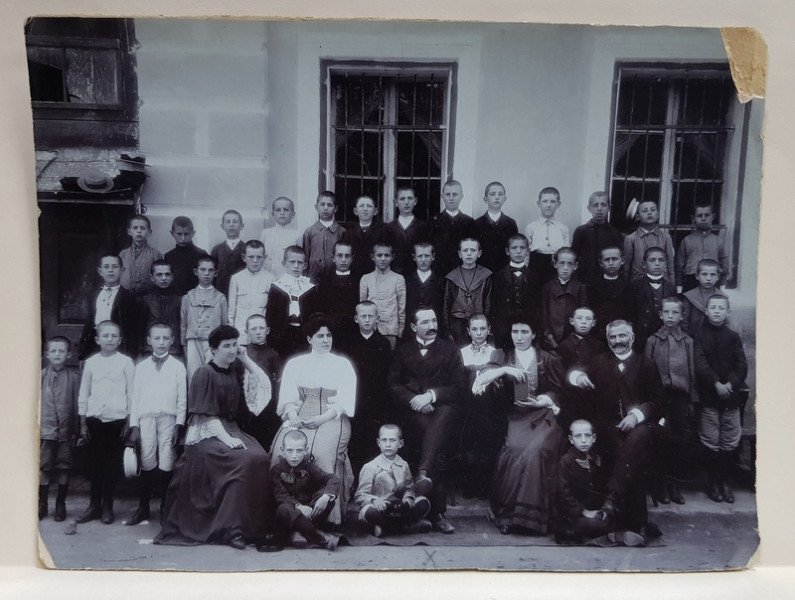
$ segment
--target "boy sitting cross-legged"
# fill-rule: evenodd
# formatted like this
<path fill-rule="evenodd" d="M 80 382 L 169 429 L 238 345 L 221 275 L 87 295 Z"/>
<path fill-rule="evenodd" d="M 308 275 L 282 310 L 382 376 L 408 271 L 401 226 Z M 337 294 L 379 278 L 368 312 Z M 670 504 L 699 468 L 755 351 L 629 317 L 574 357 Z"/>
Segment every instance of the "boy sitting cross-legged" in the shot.
<path fill-rule="evenodd" d="M 361 509 L 359 515 L 361 520 L 371 525 L 374 537 L 381 537 L 385 531 L 392 532 L 409 529 L 419 532 L 431 531 L 431 523 L 424 518 L 430 508 L 430 502 L 426 497 L 415 495 L 414 482 L 408 463 L 398 455 L 398 450 L 404 446 L 402 431 L 398 425 L 386 424 L 380 428 L 377 441 L 381 454 L 363 466 L 359 478 L 359 484 L 355 498 Z"/>

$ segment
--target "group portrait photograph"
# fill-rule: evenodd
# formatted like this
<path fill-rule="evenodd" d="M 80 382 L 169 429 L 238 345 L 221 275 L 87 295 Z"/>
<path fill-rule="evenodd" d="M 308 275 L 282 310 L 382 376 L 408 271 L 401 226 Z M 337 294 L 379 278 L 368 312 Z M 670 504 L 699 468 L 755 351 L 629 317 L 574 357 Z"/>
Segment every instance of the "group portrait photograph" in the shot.
<path fill-rule="evenodd" d="M 24 24 L 35 161 L 40 297 L 40 395 L 29 400 L 38 417 L 37 530 L 42 565 L 59 569 L 182 571 L 437 570 L 701 572 L 744 569 L 759 547 L 756 487 L 757 279 L 765 99 L 741 97 L 721 29 L 466 22 L 261 20 L 32 16 Z"/>

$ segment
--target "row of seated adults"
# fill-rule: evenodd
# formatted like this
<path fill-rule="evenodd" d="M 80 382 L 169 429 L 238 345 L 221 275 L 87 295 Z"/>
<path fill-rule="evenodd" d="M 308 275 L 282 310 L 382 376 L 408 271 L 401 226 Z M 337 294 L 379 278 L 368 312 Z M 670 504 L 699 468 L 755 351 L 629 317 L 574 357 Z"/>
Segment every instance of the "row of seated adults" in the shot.
<path fill-rule="evenodd" d="M 607 326 L 609 351 L 581 370 L 565 374 L 558 358 L 532 346 L 535 335 L 531 325 L 517 318 L 512 326 L 513 351 L 495 351 L 490 364 L 476 377 L 473 392 L 489 394 L 500 389 L 510 397 L 504 446 L 498 456 L 491 489 L 491 511 L 501 532 L 521 531 L 542 534 L 550 532 L 557 463 L 564 449 L 566 424 L 576 418 L 590 419 L 599 435 L 600 453 L 608 459 L 610 478 L 603 509 L 606 518 L 615 520 L 616 527 L 652 536 L 660 531 L 648 522 L 646 503 L 646 475 L 652 463 L 659 420 L 664 411 L 661 379 L 654 364 L 632 350 L 633 334 L 631 324 L 617 321 Z M 185 451 L 178 462 L 168 494 L 165 523 L 156 539 L 158 543 L 230 543 L 234 545 L 263 538 L 269 530 L 268 454 L 254 438 L 240 431 L 235 419 L 255 405 L 244 400 L 245 381 L 241 382 L 238 355 L 248 371 L 252 361 L 237 347 L 237 330 L 224 325 L 211 334 L 212 361 L 197 372 L 190 387 Z M 456 345 L 438 336 L 437 316 L 432 309 L 420 308 L 410 323 L 416 342 L 399 345 L 393 358 L 385 392 L 391 399 L 390 419 L 402 424 L 406 439 L 405 453 L 418 486 L 427 490 L 432 505 L 428 516 L 435 530 L 453 534 L 454 528 L 445 517 L 450 446 L 471 385 Z M 354 479 L 347 451 L 356 404 L 356 373 L 347 359 L 332 353 L 332 338 L 327 319 L 318 314 L 309 320 L 305 332 L 312 351 L 289 360 L 282 375 L 278 408 L 283 424 L 271 445 L 271 462 L 277 458 L 285 432 L 298 428 L 307 435 L 311 455 L 318 466 L 337 476 L 340 483 L 332 523 L 342 523 Z"/>

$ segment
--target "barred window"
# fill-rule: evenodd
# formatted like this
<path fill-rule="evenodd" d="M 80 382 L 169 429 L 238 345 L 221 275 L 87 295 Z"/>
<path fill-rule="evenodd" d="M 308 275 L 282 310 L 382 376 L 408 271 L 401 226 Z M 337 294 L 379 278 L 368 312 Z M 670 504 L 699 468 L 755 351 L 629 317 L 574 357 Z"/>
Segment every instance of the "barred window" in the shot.
<path fill-rule="evenodd" d="M 419 200 L 414 214 L 426 220 L 438 213 L 442 182 L 451 175 L 451 90 L 454 78 L 454 65 L 400 64 L 384 64 L 372 65 L 335 63 L 325 65 L 327 79 L 325 155 L 322 159 L 321 185 L 334 190 L 338 198 L 338 219 L 342 221 L 357 221 L 353 211 L 357 197 L 367 194 L 374 199 L 384 220 L 391 220 L 395 190 L 404 185 L 413 187 Z"/>
<path fill-rule="evenodd" d="M 632 199 L 657 201 L 660 211 L 660 225 L 669 230 L 677 247 L 680 240 L 692 230 L 691 218 L 696 204 L 711 203 L 716 215 L 715 232 L 725 236 L 726 224 L 733 218 L 726 197 L 735 191 L 727 188 L 727 160 L 737 158 L 729 155 L 729 139 L 735 131 L 739 105 L 728 65 L 643 65 L 622 63 L 617 66 L 614 124 L 609 179 L 611 198 L 611 223 L 628 233 L 636 226 L 625 217 Z"/>

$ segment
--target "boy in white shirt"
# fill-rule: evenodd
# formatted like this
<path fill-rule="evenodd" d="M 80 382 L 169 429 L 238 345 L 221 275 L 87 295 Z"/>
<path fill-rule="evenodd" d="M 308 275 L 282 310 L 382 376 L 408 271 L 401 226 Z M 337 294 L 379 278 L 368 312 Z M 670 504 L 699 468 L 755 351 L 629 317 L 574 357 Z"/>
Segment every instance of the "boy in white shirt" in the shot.
<path fill-rule="evenodd" d="M 161 490 L 160 519 L 163 524 L 166 494 L 176 458 L 175 449 L 184 432 L 186 417 L 187 400 L 186 369 L 180 361 L 168 353 L 175 340 L 171 327 L 164 323 L 156 323 L 148 328 L 147 343 L 153 348 L 153 355 L 145 359 L 135 367 L 133 390 L 130 408 L 130 434 L 127 446 L 139 445 L 141 463 L 139 505 L 125 524 L 129 526 L 138 524 L 150 517 L 149 503 L 156 480 Z"/>
<path fill-rule="evenodd" d="M 245 243 L 243 258 L 246 268 L 233 275 L 229 284 L 228 302 L 229 306 L 229 324 L 242 331 L 249 316 L 256 314 L 265 314 L 270 287 L 274 280 L 273 274 L 263 269 L 265 254 L 264 244 L 258 240 L 251 240 Z M 248 337 L 242 332 L 239 344 L 248 344 Z"/>

